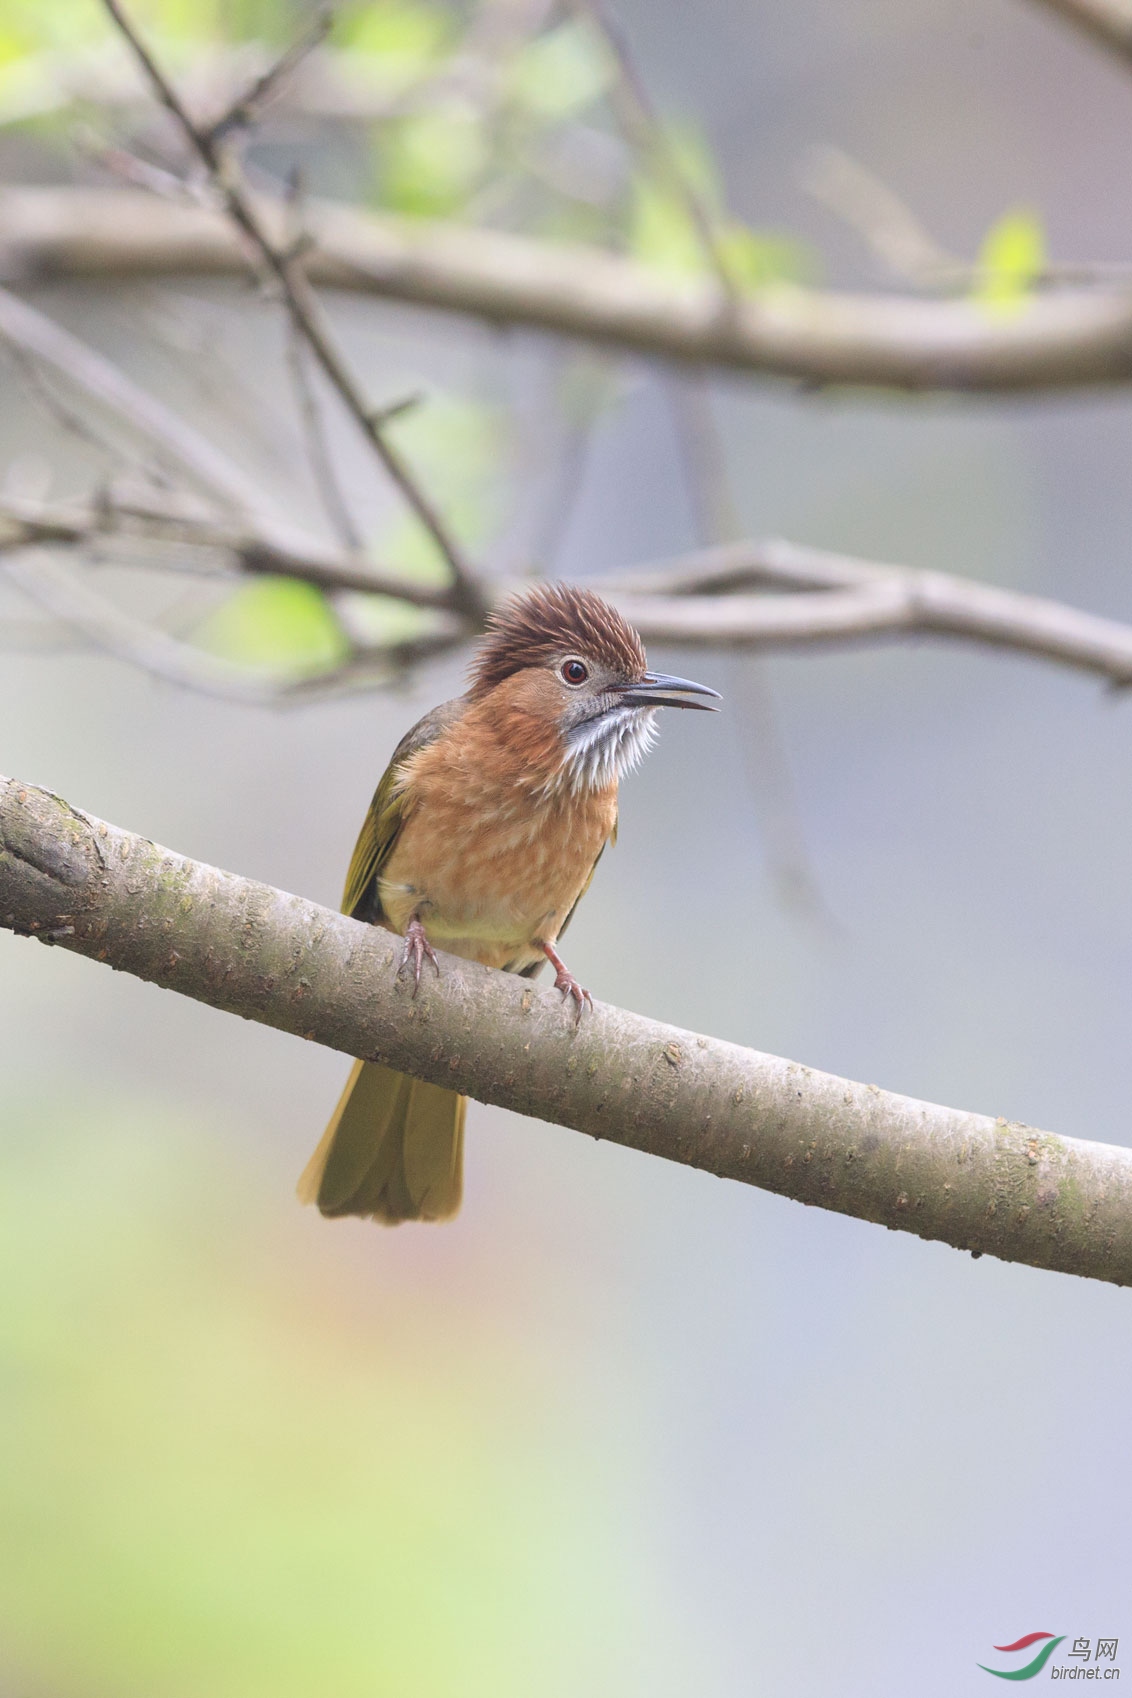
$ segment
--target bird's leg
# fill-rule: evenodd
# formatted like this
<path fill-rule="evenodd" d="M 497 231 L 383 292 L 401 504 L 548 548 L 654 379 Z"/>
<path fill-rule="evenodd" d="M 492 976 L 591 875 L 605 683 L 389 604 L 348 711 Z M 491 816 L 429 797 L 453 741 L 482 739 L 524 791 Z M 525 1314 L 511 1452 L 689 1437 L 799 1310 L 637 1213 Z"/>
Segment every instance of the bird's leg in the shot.
<path fill-rule="evenodd" d="M 396 977 L 401 976 L 406 966 L 412 961 L 414 970 L 414 984 L 413 997 L 418 994 L 423 961 L 426 956 L 433 964 L 439 978 L 440 974 L 439 962 L 436 953 L 428 941 L 419 915 L 414 914 L 409 923 L 404 936 L 404 945 Z"/>
<path fill-rule="evenodd" d="M 541 941 L 539 945 L 556 971 L 555 987 L 561 991 L 565 997 L 573 998 L 577 1005 L 576 1018 L 579 1023 L 584 1008 L 587 1004 L 592 1008 L 593 1000 L 588 990 L 581 986 L 569 971 L 551 944 Z"/>

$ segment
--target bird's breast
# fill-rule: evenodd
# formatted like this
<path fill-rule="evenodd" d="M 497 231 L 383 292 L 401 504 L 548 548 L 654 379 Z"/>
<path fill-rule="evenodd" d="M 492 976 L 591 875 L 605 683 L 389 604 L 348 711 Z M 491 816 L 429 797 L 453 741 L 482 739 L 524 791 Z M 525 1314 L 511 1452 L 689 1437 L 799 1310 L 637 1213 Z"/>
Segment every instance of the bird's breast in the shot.
<path fill-rule="evenodd" d="M 590 877 L 595 860 L 615 827 L 617 807 L 616 785 L 579 794 L 571 792 L 538 795 L 505 774 L 494 781 L 482 768 L 429 748 L 407 774 L 405 822 L 379 880 L 381 903 L 390 924 L 402 934 L 414 913 L 419 913 L 429 938 L 454 953 L 492 965 L 517 968 L 542 958 L 538 943 L 553 941 Z"/>

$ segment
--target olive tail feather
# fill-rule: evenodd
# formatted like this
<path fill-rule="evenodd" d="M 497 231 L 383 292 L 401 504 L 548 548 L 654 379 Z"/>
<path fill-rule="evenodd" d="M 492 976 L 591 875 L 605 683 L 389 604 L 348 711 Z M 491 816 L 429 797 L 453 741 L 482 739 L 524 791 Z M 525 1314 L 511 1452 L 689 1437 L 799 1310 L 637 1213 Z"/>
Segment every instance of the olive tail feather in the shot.
<path fill-rule="evenodd" d="M 467 1100 L 453 1091 L 396 1072 L 378 1063 L 356 1061 L 340 1100 L 318 1146 L 299 1180 L 297 1191 L 301 1202 L 316 1204 L 324 1217 L 358 1216 L 393 1225 L 405 1220 L 444 1220 L 456 1214 L 462 1197 L 463 1139 Z"/>

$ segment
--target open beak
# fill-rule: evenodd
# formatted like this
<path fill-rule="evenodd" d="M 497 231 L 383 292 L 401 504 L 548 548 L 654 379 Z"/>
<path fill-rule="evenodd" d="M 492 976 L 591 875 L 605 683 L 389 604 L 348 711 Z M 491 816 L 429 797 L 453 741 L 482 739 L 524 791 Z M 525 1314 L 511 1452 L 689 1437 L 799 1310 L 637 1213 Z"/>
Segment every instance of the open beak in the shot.
<path fill-rule="evenodd" d="M 699 709 L 705 711 L 718 711 L 714 704 L 722 699 L 717 691 L 701 684 L 670 675 L 647 673 L 640 680 L 622 688 L 621 693 L 623 701 L 635 706 L 668 706 Z M 691 699 L 696 697 L 714 698 L 710 701 Z"/>

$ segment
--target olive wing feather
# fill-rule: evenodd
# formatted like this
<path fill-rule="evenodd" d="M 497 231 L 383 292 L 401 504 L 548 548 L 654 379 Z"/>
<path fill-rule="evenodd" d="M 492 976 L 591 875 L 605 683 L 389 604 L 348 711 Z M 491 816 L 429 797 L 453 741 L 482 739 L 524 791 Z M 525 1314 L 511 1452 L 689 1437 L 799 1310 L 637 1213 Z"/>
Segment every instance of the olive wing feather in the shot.
<path fill-rule="evenodd" d="M 402 781 L 403 766 L 411 757 L 431 744 L 462 715 L 467 706 L 461 698 L 440 705 L 422 718 L 400 741 L 377 788 L 359 835 L 350 864 L 341 909 L 347 915 L 378 924 L 382 917 L 377 883 L 381 870 L 393 848 L 406 815 L 408 800 Z"/>

